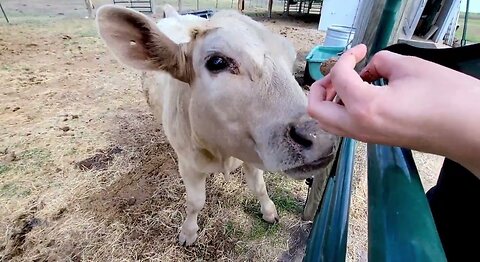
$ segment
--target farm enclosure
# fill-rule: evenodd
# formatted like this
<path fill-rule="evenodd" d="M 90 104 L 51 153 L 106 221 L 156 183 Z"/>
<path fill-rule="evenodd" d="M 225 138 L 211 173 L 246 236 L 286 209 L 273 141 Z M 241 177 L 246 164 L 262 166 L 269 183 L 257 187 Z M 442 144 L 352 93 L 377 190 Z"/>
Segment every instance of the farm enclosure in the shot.
<path fill-rule="evenodd" d="M 275 259 L 290 260 L 289 248 L 294 253 L 295 247 L 302 244 L 288 241 L 308 232 L 309 223 L 301 221 L 300 216 L 307 188 L 302 181 L 293 181 L 277 174 L 266 174 L 267 188 L 280 213 L 280 223 L 272 226 L 262 222 L 258 202 L 248 190 L 240 172 L 226 183 L 222 176 L 212 176 L 207 181 L 207 203 L 200 216 L 200 238 L 193 248 L 185 248 L 177 245 L 177 234 L 184 215 L 185 192 L 177 171 L 175 155 L 149 111 L 140 88 L 138 73 L 125 68 L 114 60 L 98 37 L 92 20 L 82 19 L 86 14 L 83 1 L 12 1 L 2 1 L 13 25 L 0 24 L 0 126 L 0 203 L 0 257 L 4 260 L 20 261 L 29 260 L 85 260 L 90 261 L 127 260 L 188 261 L 197 259 L 232 261 L 271 261 Z M 360 145 L 358 153 L 350 222 L 349 260 L 359 260 L 366 250 L 366 195 L 364 147 Z M 298 52 L 296 70 L 298 77 L 303 75 L 305 55 L 313 46 L 322 42 L 323 35 L 316 30 L 318 19 L 313 23 L 277 16 L 272 20 L 264 20 L 264 13 L 254 17 L 268 27 L 292 40 Z M 422 177 L 431 185 L 440 164 L 439 158 L 421 154 L 416 154 Z"/>
<path fill-rule="evenodd" d="M 473 14 L 469 14 L 467 29 L 466 40 L 470 42 L 479 43 L 480 43 L 480 13 L 471 13 Z M 460 16 L 459 21 L 459 27 L 456 32 L 456 35 L 457 39 L 461 39 L 463 31 L 465 14 L 463 12 Z"/>

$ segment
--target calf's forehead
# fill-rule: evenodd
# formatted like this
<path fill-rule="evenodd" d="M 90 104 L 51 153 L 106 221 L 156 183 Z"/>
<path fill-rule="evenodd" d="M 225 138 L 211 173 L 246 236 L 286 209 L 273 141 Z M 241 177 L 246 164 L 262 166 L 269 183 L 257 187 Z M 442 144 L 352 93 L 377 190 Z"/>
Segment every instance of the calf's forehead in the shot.
<path fill-rule="evenodd" d="M 228 55 L 237 56 L 237 58 L 241 58 L 246 55 L 263 59 L 264 56 L 267 52 L 267 47 L 262 39 L 248 30 L 242 30 L 238 28 L 232 30 L 232 29 L 225 27 L 221 27 L 215 29 L 205 37 L 202 47 L 202 51 L 209 53 L 220 52 Z"/>
<path fill-rule="evenodd" d="M 285 55 L 285 47 L 289 44 L 286 39 L 269 31 L 265 26 L 253 21 L 243 21 L 246 19 L 239 19 L 235 17 L 223 17 L 218 19 L 213 20 L 209 23 L 208 28 L 216 28 L 205 35 L 201 50 L 201 54 L 207 54 L 215 52 L 220 52 L 226 55 L 230 55 L 241 60 L 247 56 L 255 61 L 261 66 L 266 56 L 272 61 L 276 61 Z"/>

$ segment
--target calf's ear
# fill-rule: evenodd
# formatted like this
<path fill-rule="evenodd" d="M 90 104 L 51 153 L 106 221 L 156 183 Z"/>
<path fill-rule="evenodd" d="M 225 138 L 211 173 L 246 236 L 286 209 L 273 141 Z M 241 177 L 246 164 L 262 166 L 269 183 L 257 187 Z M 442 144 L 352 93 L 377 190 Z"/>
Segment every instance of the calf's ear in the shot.
<path fill-rule="evenodd" d="M 97 16 L 96 21 L 99 34 L 106 44 L 108 48 L 120 62 L 132 68 L 144 71 L 149 71 L 162 70 L 168 72 L 175 78 L 184 82 L 190 83 L 193 78 L 193 70 L 189 52 L 188 44 L 177 44 L 160 31 L 152 19 L 139 12 L 122 7 L 109 5 L 103 6 L 97 11 Z"/>

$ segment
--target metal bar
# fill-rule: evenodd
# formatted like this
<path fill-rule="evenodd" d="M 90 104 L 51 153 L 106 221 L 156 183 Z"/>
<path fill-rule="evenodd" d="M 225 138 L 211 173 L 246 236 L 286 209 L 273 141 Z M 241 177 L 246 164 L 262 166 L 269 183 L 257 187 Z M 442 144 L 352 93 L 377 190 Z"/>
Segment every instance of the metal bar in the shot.
<path fill-rule="evenodd" d="M 332 162 L 322 169 L 319 174 L 312 178 L 312 182 L 309 186 L 309 188 L 303 211 L 302 219 L 304 220 L 313 221 L 321 205 L 320 204 L 324 195 L 329 176 L 334 176 L 334 172 L 331 171 L 336 169 L 336 161 L 332 161 Z M 333 154 L 338 157 L 338 149 L 340 148 L 340 144 L 342 140 L 339 138 L 335 143 L 335 147 L 336 149 Z"/>
<path fill-rule="evenodd" d="M 287 6 L 286 9 L 286 14 L 288 17 L 290 9 L 290 5 L 289 0 L 285 0 Z"/>
<path fill-rule="evenodd" d="M 273 4 L 273 0 L 268 0 L 268 18 L 272 18 L 272 12 Z"/>
<path fill-rule="evenodd" d="M 303 259 L 304 262 L 317 261 L 322 261 L 324 258 L 321 251 L 324 247 L 324 243 L 326 242 L 328 237 L 327 233 L 329 216 L 330 212 L 331 201 L 333 193 L 333 188 L 335 183 L 334 179 L 330 177 L 327 182 L 327 184 L 324 195 L 322 199 L 322 203 L 317 213 L 313 224 L 311 230 L 309 238 L 306 249 L 305 255 Z"/>
<path fill-rule="evenodd" d="M 439 262 L 446 261 L 445 256 L 421 182 L 410 150 L 387 146 L 369 144 L 368 149 L 368 202 L 369 261 L 434 261 Z"/>
<path fill-rule="evenodd" d="M 8 24 L 9 23 L 10 23 L 8 18 L 4 10 L 2 5 L 1 4 L 0 2 L 0 8 Z"/>
<path fill-rule="evenodd" d="M 466 10 L 464 20 L 464 26 L 462 36 L 461 42 L 461 46 L 465 46 L 466 44 L 466 37 L 468 21 L 469 9 L 470 0 L 467 0 L 466 5 Z"/>
<path fill-rule="evenodd" d="M 395 26 L 396 20 L 396 16 L 401 5 L 402 0 L 387 0 L 378 26 L 376 35 L 371 48 L 369 51 L 369 54 L 372 55 L 384 48 L 388 46 L 392 32 Z"/>
<path fill-rule="evenodd" d="M 338 150 L 337 163 L 334 163 L 334 167 L 331 172 L 335 172 L 335 176 L 329 178 L 324 198 L 314 221 L 306 251 L 303 261 L 307 262 L 316 261 L 345 261 L 348 225 L 348 217 L 350 202 L 350 195 L 354 161 L 355 141 L 349 138 L 342 138 L 340 150 Z"/>
<path fill-rule="evenodd" d="M 320 204 L 325 194 L 326 186 L 329 178 L 332 173 L 333 175 L 332 169 L 334 169 L 334 160 L 329 165 L 322 170 L 313 178 L 307 194 L 307 197 L 303 211 L 302 219 L 308 221 L 314 221 L 316 215 L 321 205 Z M 337 147 L 339 144 L 337 142 Z"/>
<path fill-rule="evenodd" d="M 153 5 L 151 0 L 114 0 L 113 3 L 116 4 L 123 4 L 127 7 L 133 9 L 135 9 L 140 12 L 149 12 L 153 13 L 154 11 Z"/>
<path fill-rule="evenodd" d="M 118 3 L 125 4 L 150 4 L 151 6 L 151 1 L 147 0 L 143 1 L 142 0 L 136 1 L 120 0 L 116 0 L 115 2 L 114 0 L 114 4 Z"/>

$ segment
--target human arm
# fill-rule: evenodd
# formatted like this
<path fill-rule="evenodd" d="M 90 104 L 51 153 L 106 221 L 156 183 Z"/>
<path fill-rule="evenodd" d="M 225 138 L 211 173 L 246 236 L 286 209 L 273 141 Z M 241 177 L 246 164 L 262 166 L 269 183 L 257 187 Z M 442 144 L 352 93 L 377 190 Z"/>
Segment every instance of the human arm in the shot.
<path fill-rule="evenodd" d="M 326 77 L 312 85 L 309 97 L 309 113 L 318 120 L 321 127 L 329 132 L 366 142 L 384 144 L 404 147 L 445 156 L 462 164 L 480 178 L 480 80 L 436 64 L 418 58 L 399 55 L 391 52 L 384 51 L 377 53 L 359 75 L 353 68 L 365 56 L 366 46 L 358 45 L 344 53 Z M 388 85 L 381 87 L 373 86 L 370 82 L 380 78 L 388 79 Z M 342 105 L 331 101 L 336 93 L 342 99 Z"/>

